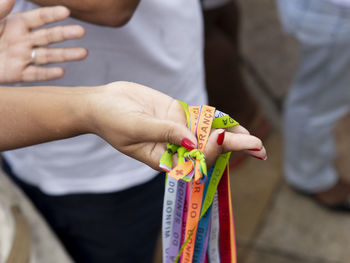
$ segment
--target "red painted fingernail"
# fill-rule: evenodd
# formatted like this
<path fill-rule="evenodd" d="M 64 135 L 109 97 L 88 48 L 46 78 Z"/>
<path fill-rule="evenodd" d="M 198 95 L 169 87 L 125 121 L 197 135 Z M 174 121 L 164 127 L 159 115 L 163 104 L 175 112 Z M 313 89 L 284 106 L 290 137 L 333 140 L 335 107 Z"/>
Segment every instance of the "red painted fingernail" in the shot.
<path fill-rule="evenodd" d="M 181 145 L 186 148 L 186 149 L 190 151 L 194 149 L 195 149 L 195 144 L 190 140 L 186 138 L 183 138 L 181 141 Z"/>
<path fill-rule="evenodd" d="M 217 140 L 217 144 L 221 146 L 223 143 L 225 136 L 225 130 L 224 130 L 218 134 Z"/>
<path fill-rule="evenodd" d="M 267 154 L 264 158 L 253 155 L 250 155 L 253 157 L 257 159 L 263 160 L 267 160 Z"/>
<path fill-rule="evenodd" d="M 252 149 L 247 149 L 250 151 L 260 151 L 262 149 L 254 148 Z"/>

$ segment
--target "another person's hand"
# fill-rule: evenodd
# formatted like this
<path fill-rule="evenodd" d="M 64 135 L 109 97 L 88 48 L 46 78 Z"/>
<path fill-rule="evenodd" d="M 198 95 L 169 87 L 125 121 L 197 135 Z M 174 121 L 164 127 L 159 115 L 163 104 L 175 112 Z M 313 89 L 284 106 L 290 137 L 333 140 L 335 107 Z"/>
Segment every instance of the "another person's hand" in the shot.
<path fill-rule="evenodd" d="M 6 17 L 11 11 L 15 2 L 15 0 L 1 0 L 0 3 L 0 20 Z"/>
<path fill-rule="evenodd" d="M 64 75 L 64 70 L 59 67 L 43 67 L 40 65 L 69 61 L 80 60 L 85 58 L 88 54 L 86 49 L 82 48 L 48 48 L 47 45 L 71 39 L 75 39 L 83 37 L 85 33 L 84 28 L 78 25 L 59 26 L 37 29 L 44 25 L 63 20 L 69 16 L 69 10 L 62 6 L 55 6 L 36 9 L 21 13 L 12 14 L 0 21 L 0 83 L 10 83 L 24 81 L 29 82 L 50 80 L 59 78 Z M 2 0 L 0 6 L 0 15 L 5 16 L 10 11 L 13 4 L 13 0 Z"/>
<path fill-rule="evenodd" d="M 194 148 L 197 143 L 196 138 L 186 129 L 186 117 L 183 109 L 176 100 L 162 93 L 144 86 L 135 83 L 125 82 L 115 82 L 97 90 L 90 95 L 89 104 L 91 109 L 90 114 L 91 118 L 85 123 L 93 124 L 87 129 L 102 137 L 121 152 L 145 163 L 155 169 L 159 170 L 159 160 L 165 149 L 166 142 L 170 142 L 179 145 L 183 144 L 183 139 L 186 138 L 192 142 Z M 241 126 L 237 126 L 229 129 L 223 134 L 224 130 L 221 129 L 213 131 L 209 138 L 205 152 L 207 163 L 210 168 L 213 165 L 218 155 L 225 152 L 246 150 L 246 152 L 260 159 L 266 159 L 266 151 L 262 144 L 261 140 L 249 134 L 247 130 Z"/>

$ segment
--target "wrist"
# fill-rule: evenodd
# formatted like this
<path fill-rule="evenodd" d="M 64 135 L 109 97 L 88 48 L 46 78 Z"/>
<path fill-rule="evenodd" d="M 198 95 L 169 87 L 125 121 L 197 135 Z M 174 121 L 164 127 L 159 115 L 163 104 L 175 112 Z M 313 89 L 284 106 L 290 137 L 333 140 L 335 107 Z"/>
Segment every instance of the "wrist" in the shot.
<path fill-rule="evenodd" d="M 84 133 L 90 133 L 95 134 L 101 137 L 105 136 L 104 135 L 104 131 L 106 123 L 106 119 L 108 118 L 107 114 L 109 114 L 108 110 L 110 107 L 111 102 L 110 102 L 112 94 L 110 94 L 108 87 L 108 83 L 107 85 L 88 87 L 82 87 L 82 95 L 79 99 L 79 107 L 75 107 L 77 108 L 76 114 L 80 120 L 79 126 L 83 134 Z M 113 86 L 115 91 L 117 85 Z M 112 103 L 117 103 L 116 101 Z"/>
<path fill-rule="evenodd" d="M 101 93 L 101 86 L 88 87 L 84 87 L 78 87 L 74 88 L 73 94 L 70 98 L 69 104 L 71 109 L 70 112 L 72 112 L 72 126 L 75 127 L 77 133 L 82 134 L 90 133 L 98 135 L 98 131 L 97 124 L 98 116 L 96 108 L 98 107 L 98 94 Z"/>
<path fill-rule="evenodd" d="M 103 138 L 107 135 L 105 134 L 112 126 L 115 127 L 119 116 L 126 107 L 124 98 L 130 95 L 130 89 L 132 89 L 135 83 L 120 81 L 112 83 L 100 86 L 90 87 L 85 91 L 83 100 L 81 103 L 83 104 L 81 113 L 83 122 L 81 125 L 82 129 L 86 132 L 95 134 Z"/>

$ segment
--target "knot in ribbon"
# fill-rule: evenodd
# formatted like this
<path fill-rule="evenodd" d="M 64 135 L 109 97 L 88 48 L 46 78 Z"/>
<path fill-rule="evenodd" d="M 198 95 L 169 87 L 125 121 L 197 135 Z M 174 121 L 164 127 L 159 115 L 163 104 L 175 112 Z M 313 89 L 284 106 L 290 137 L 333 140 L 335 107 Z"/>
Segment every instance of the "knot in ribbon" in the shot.
<path fill-rule="evenodd" d="M 198 160 L 200 164 L 200 171 L 201 173 L 204 177 L 207 176 L 207 168 L 205 156 L 201 151 L 197 149 L 193 149 L 192 151 L 185 153 L 185 158 L 190 159 L 193 163 L 194 166 L 195 160 Z"/>

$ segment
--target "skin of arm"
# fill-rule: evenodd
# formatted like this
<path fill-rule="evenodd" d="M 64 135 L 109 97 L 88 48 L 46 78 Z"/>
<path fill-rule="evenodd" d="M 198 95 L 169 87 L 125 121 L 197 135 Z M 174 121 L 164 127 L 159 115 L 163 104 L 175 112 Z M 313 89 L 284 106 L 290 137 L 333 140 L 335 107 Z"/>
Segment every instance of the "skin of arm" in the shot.
<path fill-rule="evenodd" d="M 125 82 L 115 82 L 104 86 L 90 87 L 47 87 L 43 86 L 33 87 L 0 87 L 0 147 L 0 151 L 12 149 L 49 141 L 67 138 L 87 133 L 92 133 L 101 137 L 117 149 L 127 155 L 145 163 L 155 169 L 159 169 L 159 159 L 165 150 L 166 142 L 171 142 L 181 146 L 182 139 L 187 138 L 196 145 L 196 138 L 185 127 L 186 119 L 183 109 L 176 100 L 162 93 L 152 89 L 135 83 Z M 209 138 L 205 152 L 208 165 L 212 165 L 219 154 L 223 152 L 252 149 L 263 149 L 258 152 L 254 152 L 254 156 L 266 157 L 266 152 L 259 139 L 251 135 L 243 127 L 239 126 L 226 133 L 223 145 L 219 146 L 217 140 L 220 130 L 213 131 Z"/>
<path fill-rule="evenodd" d="M 141 0 L 73 0 L 32 0 L 32 2 L 42 6 L 46 6 L 61 5 L 68 7 L 71 11 L 71 15 L 74 17 L 84 21 L 96 24 L 114 27 L 119 27 L 124 25 L 130 20 L 138 5 Z"/>

